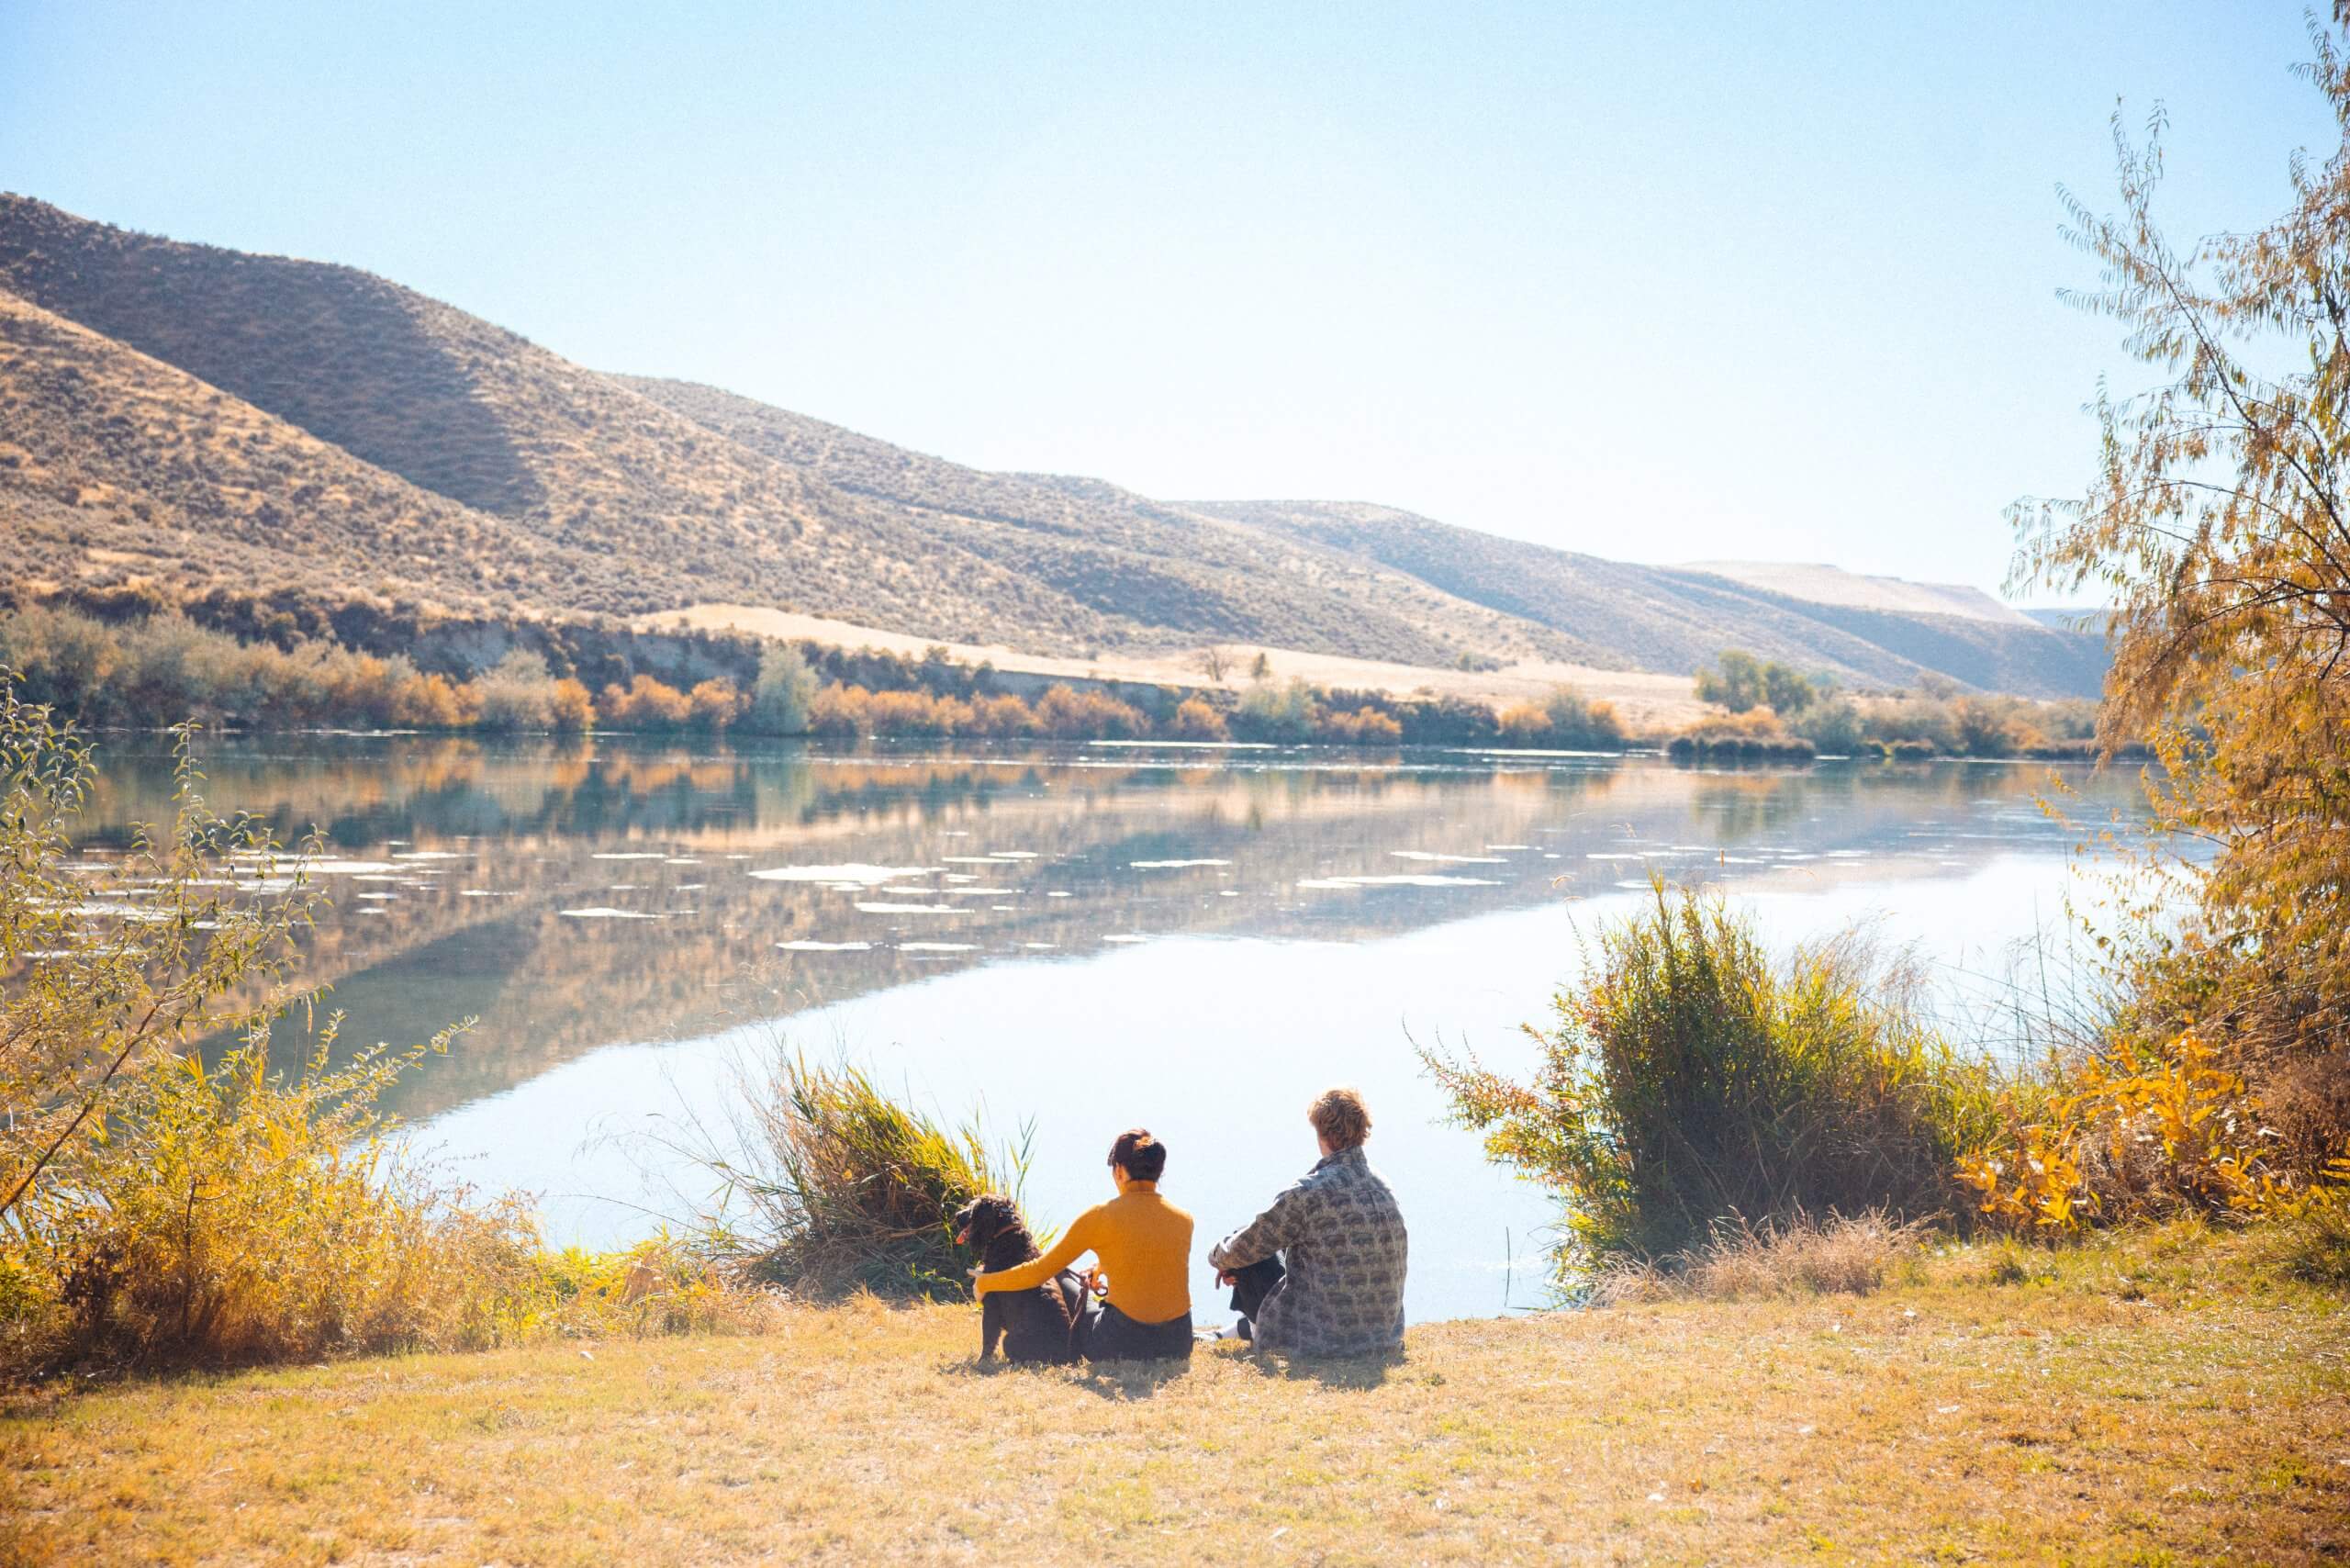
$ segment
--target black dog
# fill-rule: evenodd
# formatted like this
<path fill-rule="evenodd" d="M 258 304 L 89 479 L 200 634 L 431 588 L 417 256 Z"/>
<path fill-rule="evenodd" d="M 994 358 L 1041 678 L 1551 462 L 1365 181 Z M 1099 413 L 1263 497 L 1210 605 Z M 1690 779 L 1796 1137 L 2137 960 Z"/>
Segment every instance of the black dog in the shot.
<path fill-rule="evenodd" d="M 1010 1363 L 1068 1363 L 1077 1359 L 1075 1333 L 1084 1302 L 1084 1284 L 1075 1270 L 1065 1270 L 1032 1291 L 991 1293 L 983 1297 L 981 1361 L 991 1359 L 1000 1339 Z M 1012 1200 L 992 1192 L 975 1199 L 956 1215 L 956 1241 L 977 1249 L 984 1271 L 1002 1271 L 1036 1259 L 1041 1254 Z"/>

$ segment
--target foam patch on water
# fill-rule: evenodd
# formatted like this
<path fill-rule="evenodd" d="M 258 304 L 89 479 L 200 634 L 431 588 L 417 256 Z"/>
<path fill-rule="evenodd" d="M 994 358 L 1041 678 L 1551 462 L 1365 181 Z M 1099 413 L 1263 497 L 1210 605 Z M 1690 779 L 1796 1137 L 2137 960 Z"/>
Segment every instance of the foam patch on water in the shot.
<path fill-rule="evenodd" d="M 1050 890 L 1045 895 L 1048 898 L 1055 899 L 1064 899 L 1073 897 L 1072 892 L 1066 890 Z"/>
<path fill-rule="evenodd" d="M 411 850 L 396 855 L 392 858 L 402 861 L 419 861 L 456 860 L 469 857 L 464 852 L 443 850 Z"/>
<path fill-rule="evenodd" d="M 878 887 L 901 878 L 928 875 L 937 868 L 930 867 L 883 867 L 860 862 L 833 865 L 792 866 L 754 870 L 748 874 L 755 879 L 788 882 L 817 882 L 864 887 Z"/>
<path fill-rule="evenodd" d="M 890 902 L 859 902 L 854 906 L 862 913 L 880 914 L 957 914 L 968 912 L 957 906 L 939 904 L 922 904 Z"/>
<path fill-rule="evenodd" d="M 780 950 L 795 952 L 834 952 L 869 951 L 872 944 L 861 941 L 841 942 L 828 942 L 807 939 L 799 939 L 776 943 L 775 946 Z"/>
<path fill-rule="evenodd" d="M 623 910 L 610 907 L 597 906 L 559 911 L 565 917 L 582 919 L 656 920 L 664 917 L 656 913 Z"/>
<path fill-rule="evenodd" d="M 1523 844 L 1489 844 L 1484 846 L 1487 851 L 1522 851 L 1532 849 L 1533 846 Z"/>
<path fill-rule="evenodd" d="M 1593 852 L 1585 854 L 1584 858 L 1591 861 L 1613 861 L 1638 860 L 1646 857 L 1642 852 Z"/>
<path fill-rule="evenodd" d="M 1051 942 L 1035 941 L 1028 941 L 1022 944 L 1024 948 L 1034 950 L 1056 950 L 1058 945 Z"/>
<path fill-rule="evenodd" d="M 923 942 L 898 943 L 898 950 L 904 952 L 964 952 L 976 950 L 976 945 L 961 943 Z"/>
<path fill-rule="evenodd" d="M 1021 850 L 991 852 L 988 858 L 992 860 L 1004 861 L 1031 860 L 1038 858 L 1037 852 Z"/>
<path fill-rule="evenodd" d="M 1391 857 L 1422 862 L 1441 862 L 1480 864 L 1504 864 L 1504 860 L 1499 857 L 1461 855 L 1412 850 L 1390 850 Z"/>
<path fill-rule="evenodd" d="M 1226 867 L 1232 864 L 1231 860 L 1220 858 L 1191 858 L 1179 859 L 1149 860 L 1128 862 L 1129 868 L 1137 869 L 1177 868 L 1201 867 Z"/>

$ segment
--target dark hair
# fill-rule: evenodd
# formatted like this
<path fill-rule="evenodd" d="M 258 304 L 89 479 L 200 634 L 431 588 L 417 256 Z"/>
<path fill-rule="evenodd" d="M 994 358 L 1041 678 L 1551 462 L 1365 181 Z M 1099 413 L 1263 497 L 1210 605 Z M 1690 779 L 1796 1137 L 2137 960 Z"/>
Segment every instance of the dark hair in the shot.
<path fill-rule="evenodd" d="M 1111 1148 L 1108 1163 L 1125 1170 L 1130 1180 L 1154 1182 L 1158 1180 L 1165 1167 L 1167 1156 L 1166 1147 L 1156 1139 L 1147 1129 L 1136 1127 L 1119 1135 Z"/>

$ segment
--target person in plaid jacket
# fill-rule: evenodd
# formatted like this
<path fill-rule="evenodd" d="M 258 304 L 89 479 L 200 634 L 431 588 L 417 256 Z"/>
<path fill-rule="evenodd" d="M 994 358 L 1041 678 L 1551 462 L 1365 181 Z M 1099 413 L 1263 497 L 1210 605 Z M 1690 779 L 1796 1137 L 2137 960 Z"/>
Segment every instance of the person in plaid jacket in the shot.
<path fill-rule="evenodd" d="M 1343 1357 L 1393 1350 L 1402 1341 L 1408 1246 L 1405 1226 L 1393 1193 L 1367 1159 L 1364 1148 L 1371 1120 L 1358 1091 L 1336 1087 L 1320 1095 L 1308 1111 L 1323 1155 L 1309 1173 L 1280 1193 L 1265 1212 L 1210 1250 L 1210 1261 L 1236 1289 L 1234 1305 L 1243 1312 L 1248 1332 L 1260 1349 L 1292 1355 Z"/>

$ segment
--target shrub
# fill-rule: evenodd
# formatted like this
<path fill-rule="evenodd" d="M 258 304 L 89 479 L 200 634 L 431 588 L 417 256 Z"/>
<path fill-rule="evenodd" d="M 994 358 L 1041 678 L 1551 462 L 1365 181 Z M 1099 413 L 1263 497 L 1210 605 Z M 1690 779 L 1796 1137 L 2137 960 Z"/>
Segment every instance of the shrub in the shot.
<path fill-rule="evenodd" d="M 1223 741 L 1228 737 L 1229 728 L 1224 716 L 1214 707 L 1200 698 L 1192 697 L 1185 700 L 1177 706 L 1167 727 L 1173 738 L 1196 741 Z"/>
<path fill-rule="evenodd" d="M 953 1241 L 952 1215 L 971 1199 L 991 1190 L 1018 1194 L 1024 1169 L 1024 1149 L 990 1159 L 976 1123 L 950 1130 L 887 1097 L 859 1069 L 810 1065 L 804 1058 L 778 1053 L 766 1068 L 745 1070 L 738 1086 L 735 1138 L 741 1153 L 699 1156 L 726 1184 L 721 1212 L 709 1222 L 712 1247 L 751 1278 L 813 1294 L 845 1294 L 861 1289 L 890 1296 L 962 1300 L 969 1294 L 967 1271 L 975 1259 Z"/>
<path fill-rule="evenodd" d="M 1861 712 L 1852 699 L 1835 696 L 1814 701 L 1795 717 L 1789 727 L 1794 734 L 1811 743 L 1820 752 L 1848 756 L 1859 754 L 1866 744 Z"/>
<path fill-rule="evenodd" d="M 0 852 L 10 870 L 0 885 L 0 1100 L 10 1111 L 0 1122 L 0 1371 L 100 1353 L 135 1362 L 312 1356 L 326 1350 L 476 1341 L 515 1317 L 512 1286 L 526 1241 L 511 1204 L 478 1208 L 387 1179 L 372 1114 L 375 1097 L 417 1053 L 366 1052 L 341 1070 L 330 1068 L 330 1024 L 308 1073 L 291 1083 L 268 1072 L 264 1012 L 241 996 L 271 994 L 290 971 L 294 935 L 316 904 L 254 819 L 218 817 L 203 801 L 186 730 L 179 734 L 175 816 L 168 832 L 143 834 L 115 872 L 73 872 L 73 823 L 96 778 L 86 745 L 17 699 L 12 684 L 0 692 Z M 246 1041 L 207 1070 L 196 1042 L 241 1029 Z"/>
<path fill-rule="evenodd" d="M 1089 690 L 1080 694 L 1066 685 L 1058 684 L 1047 689 L 1035 704 L 1035 714 L 1039 730 L 1046 734 L 1063 739 L 1132 738 L 1148 734 L 1148 719 L 1138 710 L 1102 691 Z"/>
<path fill-rule="evenodd" d="M 1718 656 L 1716 667 L 1697 673 L 1695 693 L 1700 700 L 1718 704 L 1735 715 L 1765 704 L 1780 714 L 1793 714 L 1809 704 L 1820 691 L 1820 684 L 1777 662 L 1762 663 L 1742 651 L 1726 650 Z"/>
<path fill-rule="evenodd" d="M 810 732 L 834 738 L 858 738 L 869 732 L 869 709 L 873 695 L 861 687 L 833 685 L 821 689 L 811 707 Z"/>
<path fill-rule="evenodd" d="M 507 654 L 498 664 L 476 678 L 471 684 L 481 728 L 500 731 L 546 731 L 554 726 L 554 684 L 543 655 L 519 646 Z"/>
<path fill-rule="evenodd" d="M 1258 679 L 1241 696 L 1232 726 L 1235 731 L 1255 740 L 1297 741 L 1305 739 L 1311 732 L 1315 704 L 1314 689 L 1302 680 L 1294 678 L 1278 687 L 1269 679 Z"/>
<path fill-rule="evenodd" d="M 440 674 L 418 674 L 410 670 L 393 692 L 391 705 L 393 723 L 420 728 L 459 728 L 474 721 L 471 695 Z"/>
<path fill-rule="evenodd" d="M 586 686 L 575 678 L 566 678 L 554 682 L 550 702 L 550 725 L 556 733 L 579 734 L 594 728 L 598 717 L 590 694 Z"/>
<path fill-rule="evenodd" d="M 1005 694 L 974 699 L 967 733 L 995 738 L 1015 738 L 1037 734 L 1037 720 L 1026 703 L 1015 695 Z"/>
<path fill-rule="evenodd" d="M 1393 745 L 1401 743 L 1403 732 L 1400 722 L 1369 706 L 1364 706 L 1353 712 L 1331 711 L 1322 713 L 1317 720 L 1317 738 L 1338 744 L 1364 745 Z"/>
<path fill-rule="evenodd" d="M 775 642 L 765 647 L 744 725 L 756 733 L 773 735 L 800 734 L 810 729 L 818 686 L 817 678 L 799 649 L 789 643 Z"/>
<path fill-rule="evenodd" d="M 520 1328 L 531 1306 L 536 1234 L 518 1199 L 476 1206 L 463 1194 L 424 1191 L 386 1167 L 374 1099 L 420 1052 L 362 1051 L 351 1065 L 330 1070 L 330 1025 L 307 1073 L 289 1080 L 270 1074 L 267 1032 L 258 1031 L 208 1071 L 194 1055 L 156 1054 L 130 1077 L 114 1106 L 108 1141 L 74 1162 L 70 1195 L 50 1194 L 19 1254 L 31 1275 L 53 1282 L 51 1352 L 144 1363 L 310 1359 L 328 1352 L 484 1346 Z"/>
<path fill-rule="evenodd" d="M 2119 1036 L 2065 1070 L 2056 1083 L 2006 1098 L 2006 1126 L 1960 1161 L 1960 1180 L 1980 1194 L 1979 1213 L 2009 1226 L 2069 1231 L 2090 1223 L 2165 1217 L 2186 1212 L 2293 1218 L 2350 1200 L 2350 1149 L 2341 1147 L 2338 1114 L 2318 1118 L 2318 1148 L 2301 1150 L 2276 1132 L 2251 1084 L 2215 1045 L 2190 1032 L 2150 1048 Z"/>
<path fill-rule="evenodd" d="M 1501 711 L 1497 717 L 1500 737 L 1505 743 L 1518 745 L 1539 745 L 1548 741 L 1550 730 L 1549 716 L 1543 709 L 1530 702 L 1520 702 Z"/>
<path fill-rule="evenodd" d="M 1486 1131 L 1488 1155 L 1546 1184 L 1562 1202 L 1561 1279 L 1619 1258 L 1655 1260 L 1703 1245 L 1718 1221 L 1735 1215 L 1758 1224 L 1882 1210 L 1897 1222 L 1942 1212 L 1953 1200 L 1955 1160 L 1997 1126 L 1996 1078 L 1987 1065 L 1963 1060 L 1918 1018 L 1914 977 L 1853 936 L 1800 950 L 1774 963 L 1750 923 L 1712 895 L 1657 884 L 1651 912 L 1602 931 L 1583 985 L 1558 992 L 1552 1028 L 1535 1032 L 1544 1060 L 1531 1084 L 1504 1079 L 1469 1059 L 1423 1053 L 1462 1122 Z"/>
<path fill-rule="evenodd" d="M 626 689 L 615 685 L 607 685 L 599 704 L 607 722 L 619 729 L 660 730 L 682 727 L 694 712 L 692 698 L 647 674 L 638 673 Z"/>
<path fill-rule="evenodd" d="M 1543 704 L 1548 720 L 1551 745 L 1597 749 L 1620 749 L 1625 740 L 1621 720 L 1612 703 L 1588 700 L 1572 689 L 1562 685 L 1554 688 Z"/>
<path fill-rule="evenodd" d="M 969 710 L 952 699 L 943 700 L 920 690 L 878 692 L 871 695 L 866 708 L 867 729 L 876 735 L 915 736 L 946 735 L 953 733 L 957 720 L 968 718 Z"/>
<path fill-rule="evenodd" d="M 733 722 L 744 705 L 740 693 L 732 683 L 721 678 L 700 681 L 688 693 L 688 722 L 698 728 L 708 730 L 723 730 Z"/>

